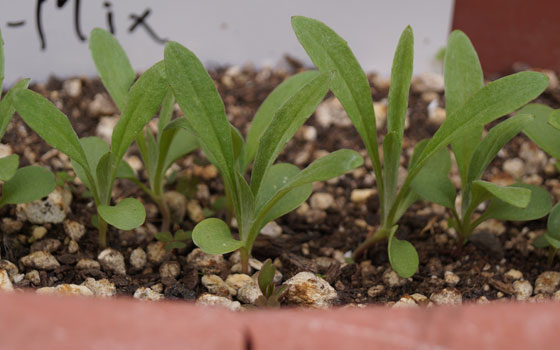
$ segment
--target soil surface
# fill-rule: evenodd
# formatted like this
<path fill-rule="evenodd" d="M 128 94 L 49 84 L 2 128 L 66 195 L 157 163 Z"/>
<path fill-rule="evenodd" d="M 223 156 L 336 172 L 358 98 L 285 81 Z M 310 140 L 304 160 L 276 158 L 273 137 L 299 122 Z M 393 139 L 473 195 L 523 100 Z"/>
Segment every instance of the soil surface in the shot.
<path fill-rule="evenodd" d="M 547 252 L 533 248 L 531 243 L 546 227 L 545 219 L 532 222 L 506 222 L 490 221 L 480 226 L 472 240 L 457 254 L 456 234 L 446 226 L 449 213 L 442 207 L 423 202 L 416 202 L 400 220 L 398 236 L 408 239 L 417 249 L 420 259 L 420 270 L 410 279 L 397 279 L 389 265 L 385 243 L 376 245 L 356 264 L 347 263 L 346 256 L 379 225 L 378 199 L 370 160 L 365 166 L 331 181 L 314 184 L 314 194 L 301 207 L 276 221 L 282 233 L 276 236 L 259 235 L 252 254 L 258 260 L 272 259 L 285 280 L 302 271 L 309 271 L 325 279 L 338 293 L 335 305 L 412 303 L 424 304 L 439 300 L 435 295 L 446 293 L 463 301 L 484 302 L 497 299 L 522 298 L 515 286 L 525 279 L 533 288 L 538 277 L 545 271 L 558 271 L 560 259 L 556 258 L 552 267 L 547 266 Z M 107 245 L 121 252 L 126 262 L 126 275 L 118 275 L 103 267 L 75 268 L 80 259 L 98 260 L 97 232 L 89 220 L 96 210 L 83 185 L 76 179 L 66 185 L 74 197 L 66 219 L 83 224 L 87 232 L 78 242 L 77 251 L 62 224 L 35 224 L 17 219 L 16 206 L 7 206 L 0 211 L 2 222 L 0 257 L 14 263 L 25 277 L 13 280 L 15 288 L 37 288 L 58 285 L 62 283 L 81 284 L 86 278 L 107 279 L 115 285 L 118 295 L 133 295 L 139 287 L 149 287 L 169 298 L 193 300 L 208 290 L 201 282 L 202 273 L 189 263 L 187 257 L 195 247 L 190 242 L 186 248 L 153 257 L 149 254 L 161 247 L 154 238 L 160 224 L 158 209 L 143 192 L 127 180 L 119 180 L 113 194 L 114 202 L 126 197 L 139 198 L 146 204 L 148 223 L 135 231 L 123 232 L 110 228 Z M 77 78 L 64 81 L 52 79 L 45 85 L 35 85 L 31 88 L 45 96 L 67 115 L 79 136 L 110 135 L 110 124 L 118 119 L 118 112 L 98 79 Z M 360 138 L 334 97 L 330 94 L 283 151 L 280 159 L 303 167 L 321 155 L 342 148 L 351 148 L 367 155 Z M 294 62 L 291 71 L 234 67 L 211 72 L 226 106 L 227 117 L 245 135 L 252 117 L 261 103 L 277 84 L 302 68 Z M 204 215 L 225 218 L 225 212 L 219 205 L 223 195 L 223 187 L 214 167 L 208 163 L 201 152 L 194 152 L 173 166 L 167 188 L 182 193 L 190 204 L 184 220 L 173 228 L 191 230 L 200 216 L 200 208 Z M 546 187 L 556 203 L 560 196 L 559 175 L 552 160 L 523 135 L 519 135 L 502 150 L 484 175 L 484 179 L 509 185 L 518 179 Z M 445 117 L 442 78 L 437 76 L 420 76 L 414 78 L 410 96 L 402 162 L 405 168 L 416 142 L 433 135 Z M 2 142 L 18 154 L 22 165 L 38 163 L 56 172 L 74 174 L 67 158 L 49 147 L 16 116 L 13 120 Z M 387 80 L 371 74 L 369 78 L 378 120 L 378 134 L 384 136 L 386 101 L 389 85 Z M 48 249 L 61 265 L 50 270 L 27 267 L 19 260 L 33 250 Z M 557 109 L 560 105 L 560 89 L 553 84 L 538 100 Z M 138 248 L 149 253 L 144 267 L 136 268 L 130 264 L 131 254 Z M 126 158 L 145 180 L 138 152 L 134 144 Z M 160 271 L 165 262 L 177 262 L 180 267 L 179 275 L 162 277 Z M 225 279 L 230 272 L 231 260 L 226 256 L 225 264 L 215 273 Z M 47 235 L 33 242 L 32 233 L 39 226 L 46 227 Z M 352 195 L 355 189 L 373 189 L 367 198 L 357 199 Z M 454 184 L 460 184 L 456 166 L 451 174 Z M 536 299 L 550 297 L 536 292 L 529 298 Z M 514 158 L 516 167 L 505 165 Z"/>

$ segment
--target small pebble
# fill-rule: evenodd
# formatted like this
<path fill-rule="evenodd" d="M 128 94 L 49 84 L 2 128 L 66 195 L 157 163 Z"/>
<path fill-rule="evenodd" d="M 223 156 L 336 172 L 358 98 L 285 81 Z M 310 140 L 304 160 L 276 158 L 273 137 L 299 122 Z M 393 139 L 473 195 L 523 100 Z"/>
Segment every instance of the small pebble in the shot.
<path fill-rule="evenodd" d="M 521 159 L 517 158 L 512 158 L 510 159 L 506 159 L 503 164 L 503 170 L 507 173 L 511 175 L 513 177 L 517 179 L 521 178 L 524 175 L 525 171 L 525 167 L 524 163 Z"/>
<path fill-rule="evenodd" d="M 377 194 L 377 190 L 375 189 L 353 189 L 351 193 L 350 200 L 355 203 L 363 203 L 367 201 L 367 199 L 376 194 Z"/>
<path fill-rule="evenodd" d="M 385 289 L 384 285 L 380 284 L 378 285 L 376 285 L 369 288 L 367 292 L 368 296 L 374 298 L 384 293 Z"/>
<path fill-rule="evenodd" d="M 510 270 L 506 272 L 504 276 L 512 280 L 518 280 L 523 279 L 523 274 L 521 271 L 514 269 L 510 269 Z"/>
<path fill-rule="evenodd" d="M 35 226 L 32 232 L 32 236 L 34 239 L 35 240 L 40 240 L 47 234 L 47 230 L 45 227 L 41 226 Z"/>
<path fill-rule="evenodd" d="M 126 275 L 126 270 L 124 258 L 122 254 L 118 251 L 111 248 L 107 248 L 99 254 L 97 258 L 104 270 L 110 271 L 118 275 Z"/>
<path fill-rule="evenodd" d="M 37 251 L 21 258 L 20 260 L 23 265 L 27 267 L 42 270 L 53 270 L 61 265 L 58 262 L 55 257 L 48 252 L 44 251 Z"/>
<path fill-rule="evenodd" d="M 100 263 L 98 261 L 91 259 L 85 258 L 83 258 L 79 260 L 76 265 L 76 269 L 80 270 L 81 269 L 100 269 L 101 267 Z"/>
<path fill-rule="evenodd" d="M 49 239 L 44 239 L 33 243 L 30 248 L 31 252 L 41 251 L 45 251 L 51 253 L 56 251 L 60 248 L 62 244 L 59 240 L 51 238 L 47 238 Z"/>
<path fill-rule="evenodd" d="M 115 296 L 117 291 L 115 284 L 106 279 L 95 280 L 94 278 L 89 277 L 80 285 L 87 287 L 93 292 L 95 296 L 100 297 L 110 297 Z"/>
<path fill-rule="evenodd" d="M 534 293 L 537 294 L 541 293 L 546 294 L 551 294 L 555 292 L 560 284 L 560 272 L 554 271 L 547 271 L 540 274 L 536 280 L 535 284 Z"/>
<path fill-rule="evenodd" d="M 181 268 L 179 262 L 175 261 L 167 261 L 163 263 L 160 266 L 159 270 L 161 278 L 176 278 L 180 275 L 181 271 Z"/>
<path fill-rule="evenodd" d="M 165 250 L 165 244 L 162 242 L 157 241 L 159 242 L 154 242 L 150 243 L 147 247 L 147 260 L 153 264 L 158 265 L 162 263 L 170 254 L 169 252 Z"/>
<path fill-rule="evenodd" d="M 462 303 L 462 295 L 457 289 L 453 288 L 446 288 L 441 291 L 433 293 L 430 297 L 431 301 L 438 305 L 456 305 Z"/>
<path fill-rule="evenodd" d="M 38 285 L 41 283 L 40 275 L 38 271 L 36 270 L 32 270 L 25 274 L 25 278 L 31 282 L 33 284 L 37 286 Z"/>
<path fill-rule="evenodd" d="M 36 292 L 38 294 L 54 294 L 68 296 L 72 295 L 87 296 L 93 296 L 94 294 L 90 289 L 85 286 L 81 285 L 71 284 L 61 284 L 55 287 L 45 287 L 37 289 Z"/>
<path fill-rule="evenodd" d="M 145 265 L 147 261 L 147 255 L 142 248 L 138 247 L 132 251 L 129 261 L 132 267 L 136 269 L 141 270 Z"/>
<path fill-rule="evenodd" d="M 212 255 L 204 253 L 200 248 L 195 248 L 187 257 L 187 262 L 190 266 L 204 274 L 216 274 L 218 275 L 227 270 L 227 263 L 222 255 Z"/>
<path fill-rule="evenodd" d="M 201 279 L 202 284 L 206 287 L 209 292 L 216 295 L 229 298 L 237 294 L 237 291 L 228 284 L 222 280 L 219 276 L 215 275 L 204 275 Z"/>
<path fill-rule="evenodd" d="M 456 286 L 459 283 L 460 279 L 456 274 L 451 271 L 445 271 L 444 276 L 445 283 L 449 286 L 452 287 Z"/>
<path fill-rule="evenodd" d="M 0 291 L 13 291 L 14 289 L 8 273 L 6 270 L 0 269 Z"/>
<path fill-rule="evenodd" d="M 66 219 L 68 220 L 65 220 L 63 226 L 66 233 L 71 239 L 77 242 L 82 238 L 86 231 L 85 226 L 78 222 L 71 220 Z"/>
<path fill-rule="evenodd" d="M 521 301 L 526 300 L 531 296 L 533 291 L 533 287 L 530 282 L 525 280 L 521 281 L 517 280 L 513 282 L 513 289 L 517 300 Z"/>
<path fill-rule="evenodd" d="M 312 195 L 310 199 L 310 206 L 314 209 L 325 210 L 334 206 L 335 202 L 333 195 L 329 193 L 320 192 Z"/>
<path fill-rule="evenodd" d="M 15 210 L 19 221 L 28 221 L 35 224 L 56 223 L 62 223 L 66 217 L 66 215 L 70 210 L 70 205 L 72 198 L 72 194 L 68 190 L 58 187 L 54 191 L 49 194 L 46 199 L 41 199 L 30 202 L 19 204 L 18 203 Z"/>
<path fill-rule="evenodd" d="M 143 287 L 139 287 L 135 292 L 133 296 L 133 298 L 141 300 L 150 301 L 157 301 L 162 300 L 164 299 L 164 295 L 159 292 L 155 291 L 150 288 Z"/>
<path fill-rule="evenodd" d="M 281 236 L 282 234 L 282 228 L 275 221 L 271 221 L 262 228 L 261 233 L 261 234 L 272 238 Z"/>
<path fill-rule="evenodd" d="M 284 284 L 289 286 L 289 287 L 285 295 L 285 301 L 303 306 L 315 308 L 325 308 L 331 306 L 334 301 L 338 296 L 336 291 L 328 282 L 321 278 L 310 272 L 300 272 L 285 282 Z"/>
<path fill-rule="evenodd" d="M 68 245 L 68 252 L 71 254 L 73 254 L 79 251 L 79 246 L 77 242 L 73 240 L 71 240 Z"/>
<path fill-rule="evenodd" d="M 388 268 L 383 274 L 382 279 L 385 285 L 390 288 L 399 287 L 404 285 L 407 283 L 407 279 L 400 277 L 395 271 L 390 268 Z"/>

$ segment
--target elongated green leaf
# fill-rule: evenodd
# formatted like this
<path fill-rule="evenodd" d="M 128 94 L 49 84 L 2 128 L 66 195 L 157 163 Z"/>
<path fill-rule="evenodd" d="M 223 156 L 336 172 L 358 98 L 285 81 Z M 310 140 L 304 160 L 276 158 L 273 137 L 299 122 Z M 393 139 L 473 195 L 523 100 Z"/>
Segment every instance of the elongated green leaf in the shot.
<path fill-rule="evenodd" d="M 15 107 L 13 103 L 13 95 L 16 91 L 27 88 L 29 83 L 29 79 L 25 79 L 20 81 L 12 87 L 0 102 L 0 141 L 5 133 L 13 116 L 15 111 Z M 0 96 L 1 94 L 1 88 L 0 90 Z"/>
<path fill-rule="evenodd" d="M 100 158 L 95 171 L 99 197 L 101 198 L 101 203 L 109 203 L 111 195 L 112 189 L 112 183 L 113 177 L 111 170 L 115 161 L 112 157 L 112 153 L 108 152 Z"/>
<path fill-rule="evenodd" d="M 390 262 L 393 269 L 400 277 L 405 278 L 411 277 L 418 270 L 419 260 L 418 254 L 413 245 L 409 242 L 404 240 L 400 240 L 395 237 L 397 227 L 395 226 L 390 234 L 388 246 L 388 253 Z"/>
<path fill-rule="evenodd" d="M 270 171 L 264 181 L 258 194 L 256 207 L 259 211 L 294 177 L 301 171 L 296 165 L 285 163 L 280 163 L 272 166 Z M 269 222 L 279 217 L 284 215 L 293 210 L 303 203 L 312 194 L 312 186 L 310 183 L 294 188 L 286 192 L 264 215 L 265 218 L 261 225 L 265 225 Z"/>
<path fill-rule="evenodd" d="M 548 233 L 546 233 L 542 235 L 537 237 L 533 242 L 533 246 L 540 249 L 545 248 L 550 246 L 549 242 L 547 241 L 546 237 Z"/>
<path fill-rule="evenodd" d="M 258 282 L 259 288 L 265 297 L 270 297 L 274 288 L 269 288 L 270 285 L 274 286 L 273 284 L 275 272 L 275 268 L 270 259 L 267 259 L 262 266 L 258 276 Z"/>
<path fill-rule="evenodd" d="M 168 150 L 166 153 L 166 157 L 163 169 L 166 170 L 176 161 L 186 155 L 190 153 L 199 147 L 198 139 L 191 133 L 185 130 L 178 130 L 174 135 Z"/>
<path fill-rule="evenodd" d="M 516 74 L 510 75 L 490 83 L 478 91 L 456 112 L 448 118 L 437 131 L 424 149 L 414 168 L 410 169 L 407 181 L 411 180 L 425 163 L 430 158 L 439 150 L 479 125 L 483 125 L 513 111 L 538 96 L 548 86 L 548 79 L 543 74 L 535 72 L 521 72 Z"/>
<path fill-rule="evenodd" d="M 246 236 L 249 232 L 248 228 L 253 225 L 255 217 L 255 198 L 252 191 L 244 177 L 236 170 L 235 172 L 237 184 L 239 199 L 240 207 L 240 211 L 236 212 L 241 240 L 246 241 Z"/>
<path fill-rule="evenodd" d="M 131 87 L 129 94 L 127 103 L 120 118 L 113 131 L 111 145 L 111 149 L 115 159 L 120 160 L 139 133 L 158 111 L 165 95 L 168 87 L 165 76 L 164 63 L 160 61 L 142 74 L 136 83 Z"/>
<path fill-rule="evenodd" d="M 555 110 L 545 105 L 539 104 L 530 104 L 519 110 L 518 114 L 531 114 L 535 116 L 534 120 L 523 127 L 523 132 L 544 151 L 556 159 L 560 159 L 560 130 L 550 126 L 548 122 L 549 115 Z"/>
<path fill-rule="evenodd" d="M 68 156 L 83 167 L 87 167 L 87 163 L 86 156 L 74 131 L 67 117 L 45 98 L 38 94 L 29 90 L 16 90 L 13 97 L 14 103 L 17 111 L 29 127 L 33 129 L 38 135 L 50 145 Z"/>
<path fill-rule="evenodd" d="M 547 226 L 548 234 L 557 240 L 560 240 L 560 204 L 557 203 L 552 209 L 549 214 L 547 222 Z"/>
<path fill-rule="evenodd" d="M 91 189 L 91 185 L 85 171 L 90 173 L 97 182 L 97 177 L 96 170 L 100 159 L 109 152 L 109 146 L 104 140 L 98 137 L 84 137 L 79 140 L 81 146 L 85 153 L 87 161 L 87 168 L 82 167 L 79 163 L 72 161 L 72 166 L 78 177 L 87 187 Z M 97 183 L 92 185 L 97 186 Z"/>
<path fill-rule="evenodd" d="M 445 52 L 444 65 L 445 94 L 446 112 L 449 117 L 461 108 L 465 102 L 479 90 L 484 87 L 483 72 L 476 52 L 468 37 L 462 31 L 456 30 L 450 34 Z M 467 182 L 468 170 L 472 155 L 482 136 L 483 126 L 479 125 L 470 132 L 463 135 L 460 140 L 454 141 L 451 144 L 458 165 L 463 187 Z"/>
<path fill-rule="evenodd" d="M 19 158 L 17 154 L 13 154 L 2 158 L 0 158 L 0 181 L 6 181 L 13 177 L 18 169 L 19 163 Z"/>
<path fill-rule="evenodd" d="M 158 141 L 161 140 L 162 134 L 165 128 L 170 122 L 172 118 L 173 114 L 174 104 L 175 106 L 175 100 L 172 89 L 169 87 L 167 92 L 162 102 L 161 109 L 158 118 L 158 128 L 157 137 Z"/>
<path fill-rule="evenodd" d="M 1 31 L 0 32 L 0 100 L 3 89 L 2 91 L 2 86 L 5 75 L 5 66 L 4 47 L 3 49 L 4 43 Z"/>
<path fill-rule="evenodd" d="M 213 254 L 215 255 L 228 253 L 243 247 L 243 242 L 236 240 L 232 237 L 228 226 L 221 220 L 214 218 L 210 218 L 204 220 L 197 224 L 193 230 L 192 237 L 194 243 L 207 254 Z"/>
<path fill-rule="evenodd" d="M 425 200 L 442 205 L 450 209 L 455 209 L 456 189 L 449 179 L 449 174 L 451 166 L 451 160 L 447 148 L 442 148 L 433 158 L 429 160 L 416 177 L 411 181 L 411 189 Z"/>
<path fill-rule="evenodd" d="M 3 184 L 2 189 L 2 197 L 0 200 L 0 207 L 1 207 L 7 204 L 15 204 L 31 202 L 46 196 L 55 189 L 56 185 L 54 176 L 51 172 L 44 168 L 36 166 L 27 166 L 17 170 L 14 176 Z"/>
<path fill-rule="evenodd" d="M 122 200 L 114 206 L 100 205 L 97 209 L 99 214 L 106 222 L 115 227 L 122 230 L 131 230 L 142 225 L 144 223 L 146 214 L 143 204 L 139 201 L 133 198 L 127 198 Z"/>
<path fill-rule="evenodd" d="M 169 83 L 173 89 L 176 100 L 187 118 L 190 126 L 196 133 L 202 146 L 223 176 L 227 186 L 233 190 L 235 182 L 233 149 L 230 125 L 226 117 L 224 104 L 219 95 L 214 83 L 198 58 L 188 49 L 175 42 L 168 42 L 165 48 L 165 65 Z"/>
<path fill-rule="evenodd" d="M 504 187 L 493 183 L 480 180 L 474 181 L 472 186 L 473 196 L 474 199 L 479 198 L 475 201 L 476 205 L 483 201 L 495 197 L 504 202 L 512 206 L 519 208 L 526 208 L 529 204 L 531 197 L 531 192 L 528 188 L 506 186 Z"/>
<path fill-rule="evenodd" d="M 553 127 L 558 130 L 560 130 L 560 110 L 553 110 L 549 115 L 547 119 L 548 123 Z"/>
<path fill-rule="evenodd" d="M 476 149 L 473 154 L 471 163 L 469 167 L 468 177 L 468 181 L 471 182 L 477 179 L 480 179 L 483 173 L 486 168 L 494 158 L 500 149 L 516 135 L 520 132 L 523 127 L 531 123 L 533 119 L 533 116 L 526 114 L 517 114 L 516 116 L 512 117 L 492 128 Z"/>
<path fill-rule="evenodd" d="M 547 232 L 543 235 L 548 244 L 556 249 L 560 249 L 560 240 L 553 236 L 548 232 Z"/>
<path fill-rule="evenodd" d="M 392 204 L 397 191 L 397 185 L 398 169 L 400 164 L 400 160 L 405 120 L 408 106 L 408 99 L 413 67 L 413 32 L 409 25 L 401 35 L 394 57 L 391 72 L 391 83 L 388 98 L 387 123 L 387 135 L 383 143 L 384 155 L 384 194 L 385 208 L 389 208 Z"/>
<path fill-rule="evenodd" d="M 315 73 L 311 71 L 306 71 L 295 75 L 287 79 L 279 85 L 269 94 L 256 113 L 251 123 L 240 162 L 240 170 L 244 173 L 256 154 L 258 145 L 263 134 L 277 112 L 281 106 L 285 104 L 287 100 L 303 86 L 316 77 Z"/>
<path fill-rule="evenodd" d="M 335 72 L 330 88 L 340 101 L 361 137 L 371 158 L 373 165 L 379 190 L 383 194 L 383 182 L 380 161 L 378 151 L 376 125 L 369 83 L 365 74 L 345 40 L 323 23 L 313 19 L 295 15 L 292 19 L 292 27 L 299 41 L 317 68 L 324 72 Z"/>
<path fill-rule="evenodd" d="M 116 174 L 116 178 L 131 179 L 137 179 L 136 175 L 129 163 L 122 159 L 119 163 Z"/>
<path fill-rule="evenodd" d="M 232 137 L 233 153 L 234 158 L 236 161 L 239 157 L 243 149 L 244 144 L 244 140 L 242 135 L 241 133 L 235 126 L 231 125 L 231 133 Z"/>
<path fill-rule="evenodd" d="M 383 169 L 384 181 L 385 187 L 384 204 L 385 208 L 389 208 L 392 204 L 397 193 L 398 177 L 398 171 L 401 152 L 401 145 L 402 139 L 399 141 L 399 136 L 395 130 L 386 135 L 383 141 L 383 154 L 385 163 Z"/>
<path fill-rule="evenodd" d="M 274 162 L 285 145 L 309 117 L 320 103 L 328 91 L 331 74 L 315 72 L 315 78 L 310 80 L 284 103 L 268 126 L 263 135 L 258 147 L 251 177 L 251 188 L 256 194 L 269 168 Z"/>
<path fill-rule="evenodd" d="M 543 217 L 550 211 L 552 204 L 550 194 L 544 189 L 534 185 L 522 184 L 511 185 L 511 186 L 525 188 L 531 190 L 531 198 L 529 204 L 524 208 L 517 208 L 501 200 L 496 198 L 491 201 L 487 209 L 478 220 L 484 220 L 488 218 L 493 218 L 501 220 L 522 221 L 534 220 Z"/>
<path fill-rule="evenodd" d="M 91 31 L 89 45 L 92 57 L 98 72 L 103 83 L 115 103 L 121 112 L 125 109 L 129 90 L 136 77 L 136 75 L 125 52 L 113 35 L 103 29 L 96 28 Z"/>

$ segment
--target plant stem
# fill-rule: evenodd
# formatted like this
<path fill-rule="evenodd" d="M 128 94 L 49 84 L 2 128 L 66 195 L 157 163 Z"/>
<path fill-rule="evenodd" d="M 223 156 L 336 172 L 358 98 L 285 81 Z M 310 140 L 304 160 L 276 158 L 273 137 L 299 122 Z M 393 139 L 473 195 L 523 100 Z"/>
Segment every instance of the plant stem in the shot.
<path fill-rule="evenodd" d="M 243 248 L 240 248 L 241 261 L 242 269 L 242 273 L 247 274 L 249 274 L 249 268 L 248 264 L 249 256 L 249 251 L 245 248 L 241 247 Z"/>
<path fill-rule="evenodd" d="M 163 196 L 162 196 L 158 202 L 158 204 L 162 218 L 161 228 L 160 231 L 163 232 L 168 232 L 170 228 L 171 220 L 171 216 L 170 212 L 169 207 Z"/>
<path fill-rule="evenodd" d="M 107 247 L 107 232 L 108 226 L 107 222 L 98 215 L 98 231 L 99 229 L 98 241 L 99 247 L 103 249 Z"/>
<path fill-rule="evenodd" d="M 368 248 L 376 243 L 381 241 L 387 238 L 390 232 L 390 229 L 381 228 L 359 245 L 352 255 L 352 258 L 355 262 L 361 255 L 361 254 L 365 252 Z"/>

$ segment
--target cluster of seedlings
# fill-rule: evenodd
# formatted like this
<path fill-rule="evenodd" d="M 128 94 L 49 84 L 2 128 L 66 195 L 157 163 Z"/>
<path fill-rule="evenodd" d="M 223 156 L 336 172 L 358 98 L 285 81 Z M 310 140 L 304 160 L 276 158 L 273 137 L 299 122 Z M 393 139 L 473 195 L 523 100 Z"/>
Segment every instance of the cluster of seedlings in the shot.
<path fill-rule="evenodd" d="M 402 277 L 410 277 L 418 270 L 419 256 L 411 242 L 397 238 L 399 220 L 413 203 L 423 200 L 441 205 L 450 211 L 449 223 L 458 233 L 457 251 L 461 249 L 477 226 L 488 219 L 527 221 L 544 217 L 550 212 L 547 232 L 535 241 L 536 246 L 550 249 L 550 262 L 560 247 L 560 205 L 553 206 L 547 191 L 537 186 L 519 183 L 504 187 L 481 179 L 484 172 L 503 146 L 522 131 L 552 157 L 560 159 L 560 113 L 542 105 L 527 104 L 541 94 L 548 85 L 547 76 L 537 72 L 522 72 L 507 76 L 485 85 L 479 60 L 472 44 L 464 33 L 455 31 L 450 35 L 444 59 L 446 119 L 432 137 L 417 143 L 404 179 L 399 178 L 399 172 L 413 63 L 413 33 L 410 27 L 405 28 L 397 45 L 392 68 L 387 111 L 387 134 L 378 141 L 371 90 L 366 75 L 345 41 L 324 23 L 305 17 L 292 17 L 292 26 L 299 41 L 317 68 L 289 77 L 267 97 L 255 115 L 245 138 L 227 119 L 224 104 L 210 76 L 194 53 L 176 42 L 166 43 L 164 58 L 137 78 L 123 49 L 111 34 L 95 28 L 90 35 L 90 50 L 101 79 L 121 114 L 113 132 L 110 145 L 98 137 L 78 138 L 67 117 L 44 97 L 28 89 L 28 80 L 19 81 L 0 101 L 0 139 L 15 112 L 47 143 L 70 158 L 76 175 L 91 193 L 97 212 L 90 220 L 98 230 L 100 247 L 106 247 L 108 224 L 125 231 L 144 225 L 146 210 L 140 201 L 129 197 L 114 204 L 111 195 L 117 177 L 130 180 L 146 193 L 158 207 L 162 220 L 160 231 L 156 236 L 169 250 L 184 248 L 190 239 L 207 254 L 240 253 L 242 270 L 246 274 L 254 242 L 265 225 L 299 207 L 311 195 L 313 182 L 335 178 L 363 165 L 364 159 L 354 150 L 341 149 L 319 158 L 303 169 L 288 163 L 275 163 L 287 143 L 313 113 L 330 90 L 339 100 L 362 139 L 372 164 L 379 196 L 380 220 L 378 228 L 353 250 L 352 260 L 357 261 L 372 244 L 386 241 L 390 265 Z M 218 170 L 225 189 L 226 219 L 208 218 L 198 223 L 192 231 L 169 232 L 174 220 L 165 200 L 166 174 L 175 161 L 199 148 Z M 60 179 L 44 168 L 33 166 L 18 168 L 18 155 L 0 158 L 0 179 L 3 183 L 0 206 L 33 201 L 49 194 Z M 285 290 L 273 284 L 274 266 L 267 260 L 260 273 L 258 283 L 263 295 L 258 301 L 259 306 L 277 306 Z M 142 182 L 123 158 L 129 148 L 136 141 L 149 183 Z M 451 151 L 459 169 L 461 183 L 460 198 L 450 179 Z M 484 126 L 514 112 L 513 116 L 503 119 L 484 134 Z M 0 36 L 0 88 L 4 70 L 4 61 Z M 173 110 L 176 102 L 185 116 L 173 119 Z M 146 126 L 157 115 L 158 119 L 156 133 Z"/>

